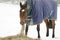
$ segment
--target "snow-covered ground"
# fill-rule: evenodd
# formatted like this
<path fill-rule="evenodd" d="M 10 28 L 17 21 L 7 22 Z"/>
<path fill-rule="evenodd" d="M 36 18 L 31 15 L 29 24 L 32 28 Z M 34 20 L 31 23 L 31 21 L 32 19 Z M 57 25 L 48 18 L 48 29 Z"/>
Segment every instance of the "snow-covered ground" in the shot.
<path fill-rule="evenodd" d="M 20 8 L 19 5 L 14 5 L 10 4 L 0 3 L 0 37 L 3 37 L 15 35 L 19 34 L 21 29 L 21 26 L 19 22 L 20 22 L 19 17 L 19 12 Z M 58 8 L 57 11 L 57 15 L 58 13 L 57 17 L 55 31 L 55 38 L 52 38 L 52 29 L 48 30 L 50 31 L 49 34 L 50 34 L 49 37 L 46 37 L 46 26 L 43 20 L 43 23 L 40 24 L 40 35 L 42 40 L 60 40 L 60 6 L 56 7 Z M 36 25 L 32 26 L 29 26 L 28 37 L 37 38 L 37 34 Z"/>

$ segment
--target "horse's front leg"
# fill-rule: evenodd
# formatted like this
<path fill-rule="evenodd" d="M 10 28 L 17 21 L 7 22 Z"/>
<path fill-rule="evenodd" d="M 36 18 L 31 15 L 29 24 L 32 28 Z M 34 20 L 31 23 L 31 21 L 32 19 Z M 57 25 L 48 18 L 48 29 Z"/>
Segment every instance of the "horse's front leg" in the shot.
<path fill-rule="evenodd" d="M 28 25 L 26 24 L 25 35 L 27 36 L 28 29 Z"/>
<path fill-rule="evenodd" d="M 47 19 L 45 20 L 44 20 L 46 24 L 47 30 L 46 36 L 48 37 L 49 35 L 49 26 L 48 19 Z"/>
<path fill-rule="evenodd" d="M 40 31 L 39 33 L 40 29 L 40 25 L 38 24 L 37 26 L 38 38 L 40 38 Z"/>
<path fill-rule="evenodd" d="M 24 35 L 24 25 L 22 25 L 21 34 L 23 37 Z"/>
<path fill-rule="evenodd" d="M 52 25 L 53 31 L 52 38 L 56 37 L 55 36 L 55 20 L 50 20 L 52 21 Z"/>

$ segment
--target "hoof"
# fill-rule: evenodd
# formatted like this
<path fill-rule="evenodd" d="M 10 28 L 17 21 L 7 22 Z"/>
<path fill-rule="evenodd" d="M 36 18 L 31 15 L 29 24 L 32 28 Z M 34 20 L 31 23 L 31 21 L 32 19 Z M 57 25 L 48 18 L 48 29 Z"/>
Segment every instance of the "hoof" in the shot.
<path fill-rule="evenodd" d="M 24 36 L 27 37 L 27 35 Z"/>
<path fill-rule="evenodd" d="M 53 34 L 52 38 L 56 37 L 54 36 Z"/>
<path fill-rule="evenodd" d="M 50 35 L 48 34 L 45 36 L 48 37 Z"/>
<path fill-rule="evenodd" d="M 27 36 L 27 33 L 24 34 Z"/>
<path fill-rule="evenodd" d="M 40 36 L 37 37 L 40 38 Z"/>

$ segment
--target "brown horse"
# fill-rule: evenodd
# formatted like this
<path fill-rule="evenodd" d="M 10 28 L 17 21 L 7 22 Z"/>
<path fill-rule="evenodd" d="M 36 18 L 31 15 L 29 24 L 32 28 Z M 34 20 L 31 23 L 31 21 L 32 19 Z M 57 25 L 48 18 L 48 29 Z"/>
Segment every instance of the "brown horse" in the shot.
<path fill-rule="evenodd" d="M 21 6 L 20 15 L 20 19 L 21 21 L 19 22 L 23 25 L 24 25 L 26 17 L 27 17 L 27 1 L 26 4 L 22 5 L 21 1 L 20 3 L 20 8 Z M 49 28 L 50 26 L 53 30 L 52 38 L 56 37 L 55 36 L 54 32 L 55 26 L 55 20 L 52 20 L 46 19 L 44 20 L 46 25 L 47 31 L 46 35 L 48 38 L 49 34 Z M 40 38 L 40 31 L 39 33 L 40 29 L 40 25 L 38 24 L 37 26 L 38 38 Z M 26 24 L 25 36 L 26 35 L 27 35 L 28 30 L 28 26 L 30 26 Z M 25 11 L 22 11 L 23 10 Z"/>

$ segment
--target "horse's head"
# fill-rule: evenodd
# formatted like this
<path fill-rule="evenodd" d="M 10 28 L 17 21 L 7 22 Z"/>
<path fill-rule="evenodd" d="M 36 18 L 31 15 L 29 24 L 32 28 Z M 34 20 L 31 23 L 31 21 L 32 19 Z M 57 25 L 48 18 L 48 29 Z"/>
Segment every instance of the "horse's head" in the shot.
<path fill-rule="evenodd" d="M 22 26 L 25 22 L 27 15 L 27 1 L 26 3 L 22 5 L 21 1 L 20 4 L 20 9 L 21 7 L 20 12 L 20 24 L 22 24 Z"/>

